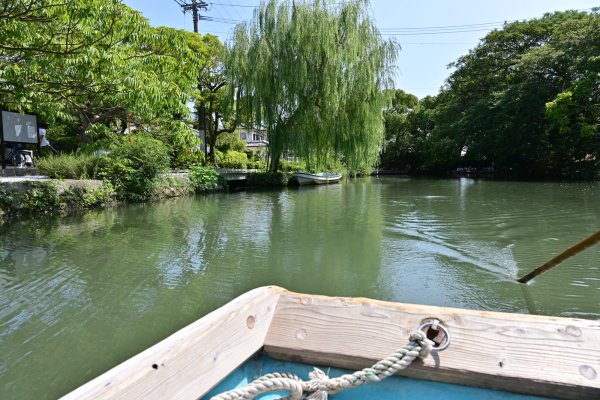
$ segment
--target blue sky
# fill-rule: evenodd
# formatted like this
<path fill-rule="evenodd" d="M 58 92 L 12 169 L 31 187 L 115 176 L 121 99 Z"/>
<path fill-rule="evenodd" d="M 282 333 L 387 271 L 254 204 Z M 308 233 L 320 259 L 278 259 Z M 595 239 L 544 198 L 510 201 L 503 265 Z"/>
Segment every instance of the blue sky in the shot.
<path fill-rule="evenodd" d="M 399 55 L 396 79 L 396 87 L 416 95 L 421 98 L 427 95 L 435 95 L 450 73 L 447 65 L 476 46 L 480 38 L 493 29 L 501 27 L 503 22 L 539 17 L 548 12 L 571 9 L 586 10 L 600 5 L 598 0 L 388 0 L 371 0 L 372 13 L 378 27 L 385 37 L 394 37 L 403 48 Z M 225 42 L 236 22 L 252 19 L 253 10 L 261 0 L 205 0 L 211 5 L 204 14 L 214 20 L 210 21 L 200 21 L 200 33 L 215 33 Z M 154 27 L 162 25 L 176 28 L 192 30 L 192 22 L 191 15 L 184 15 L 174 0 L 124 0 L 124 4 L 142 12 Z"/>

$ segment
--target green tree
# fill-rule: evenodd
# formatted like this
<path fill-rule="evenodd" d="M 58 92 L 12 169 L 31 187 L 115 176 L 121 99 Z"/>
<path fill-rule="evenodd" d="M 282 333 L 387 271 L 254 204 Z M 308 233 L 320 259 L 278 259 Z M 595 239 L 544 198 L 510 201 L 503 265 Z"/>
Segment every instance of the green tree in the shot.
<path fill-rule="evenodd" d="M 417 143 L 417 138 L 413 137 L 415 132 L 411 128 L 411 115 L 419 111 L 420 105 L 417 97 L 399 89 L 394 91 L 387 91 L 391 98 L 390 106 L 384 110 L 383 114 L 384 118 L 385 134 L 385 147 L 381 156 L 383 169 L 406 169 L 415 162 L 411 158 L 415 153 L 414 145 Z"/>
<path fill-rule="evenodd" d="M 551 147 L 550 154 L 554 156 L 550 160 L 552 166 L 564 175 L 589 177 L 600 169 L 600 20 L 599 9 L 594 9 L 593 13 L 580 19 L 572 18 L 562 23 L 563 33 L 552 45 L 554 51 L 546 53 L 538 50 L 529 62 L 549 64 L 554 71 L 560 71 L 560 92 L 546 103 L 547 132 Z"/>
<path fill-rule="evenodd" d="M 230 99 L 235 102 L 239 112 L 243 112 L 243 122 L 248 126 L 265 127 L 269 136 L 270 170 L 277 171 L 281 155 L 288 150 L 304 158 L 311 169 L 327 164 L 328 159 L 342 158 L 349 168 L 354 171 L 371 166 L 377 158 L 384 133 L 382 114 L 385 102 L 383 90 L 390 85 L 397 49 L 394 43 L 383 40 L 369 15 L 369 0 L 356 0 L 340 3 L 329 1 L 285 1 L 268 0 L 256 10 L 253 21 L 236 27 L 231 45 L 227 48 L 226 63 L 230 85 Z"/>
<path fill-rule="evenodd" d="M 239 125 L 239 116 L 235 110 L 236 103 L 229 101 L 228 79 L 225 73 L 225 67 L 223 63 L 223 55 L 224 49 L 222 44 L 215 36 L 205 35 L 203 39 L 208 50 L 198 78 L 198 87 L 200 91 L 201 102 L 197 102 L 197 114 L 204 117 L 199 128 L 205 130 L 206 139 L 209 152 L 207 160 L 208 164 L 213 165 L 217 164 L 215 153 L 219 137 L 226 133 L 233 133 Z"/>
<path fill-rule="evenodd" d="M 531 176 L 550 175 L 555 176 L 574 175 L 581 166 L 581 160 L 598 158 L 599 98 L 598 57 L 600 53 L 600 17 L 595 10 L 591 13 L 568 11 L 548 14 L 539 19 L 511 23 L 487 35 L 476 48 L 452 65 L 457 69 L 449 78 L 445 89 L 441 95 L 437 111 L 437 123 L 432 132 L 437 144 L 445 142 L 452 147 L 454 156 L 446 160 L 448 168 L 458 162 L 474 164 L 493 164 L 497 170 L 506 173 Z M 461 159 L 460 152 L 465 150 L 466 154 Z"/>
<path fill-rule="evenodd" d="M 135 125 L 141 129 L 162 118 L 173 119 L 173 115 L 184 116 L 188 114 L 186 104 L 194 87 L 196 77 L 192 74 L 198 68 L 200 60 L 189 47 L 183 34 L 171 28 L 152 28 L 140 14 L 124 5 L 118 0 L 74 0 L 67 2 L 56 0 L 8 0 L 0 9 L 0 103 L 12 109 L 37 112 L 49 123 L 68 121 L 90 135 L 103 136 L 110 132 L 123 132 L 130 113 Z M 181 132 L 189 134 L 189 130 L 182 124 Z"/>

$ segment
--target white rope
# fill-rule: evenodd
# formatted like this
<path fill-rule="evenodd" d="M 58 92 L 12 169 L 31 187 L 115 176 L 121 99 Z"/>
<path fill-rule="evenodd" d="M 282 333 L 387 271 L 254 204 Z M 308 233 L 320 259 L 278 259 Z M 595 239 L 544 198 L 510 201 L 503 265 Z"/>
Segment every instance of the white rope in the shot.
<path fill-rule="evenodd" d="M 295 375 L 287 373 L 274 373 L 263 376 L 243 387 L 220 394 L 211 398 L 211 400 L 235 400 L 242 399 L 246 400 L 253 399 L 259 395 L 269 392 L 282 391 L 288 391 L 289 395 L 285 399 L 294 400 L 301 400 L 304 394 L 312 393 L 306 398 L 312 400 L 327 400 L 328 396 L 348 388 L 356 387 L 364 383 L 372 381 L 376 382 L 384 379 L 409 366 L 416 357 L 425 358 L 430 354 L 433 344 L 422 331 L 415 331 L 410 334 L 409 343 L 392 354 L 376 363 L 372 367 L 334 378 L 329 378 L 322 370 L 315 368 L 309 375 L 309 381 L 305 382 Z"/>

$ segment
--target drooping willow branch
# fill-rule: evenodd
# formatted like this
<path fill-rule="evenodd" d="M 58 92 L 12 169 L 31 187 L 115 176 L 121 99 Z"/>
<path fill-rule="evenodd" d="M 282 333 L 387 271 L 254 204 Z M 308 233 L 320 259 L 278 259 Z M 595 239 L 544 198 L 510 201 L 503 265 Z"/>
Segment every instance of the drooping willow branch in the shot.
<path fill-rule="evenodd" d="M 341 3 L 325 0 L 315 2 L 311 1 L 270 0 L 261 4 L 250 23 L 238 25 L 235 30 L 233 43 L 227 48 L 226 63 L 232 98 L 246 106 L 245 125 L 265 126 L 268 133 L 270 158 L 275 161 L 271 168 L 276 170 L 278 157 L 288 151 L 307 160 L 316 168 L 324 165 L 332 158 L 342 158 L 352 171 L 371 166 L 376 159 L 383 136 L 382 110 L 385 102 L 382 90 L 390 84 L 398 47 L 392 42 L 383 40 L 369 15 L 367 0 L 357 0 Z"/>

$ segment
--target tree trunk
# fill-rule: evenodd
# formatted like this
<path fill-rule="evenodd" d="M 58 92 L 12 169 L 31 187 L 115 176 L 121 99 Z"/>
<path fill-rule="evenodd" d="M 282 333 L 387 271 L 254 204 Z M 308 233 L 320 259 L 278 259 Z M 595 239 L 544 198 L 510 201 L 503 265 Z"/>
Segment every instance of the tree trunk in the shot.
<path fill-rule="evenodd" d="M 277 172 L 280 166 L 280 156 L 278 156 L 272 155 L 271 161 L 270 168 L 269 167 L 270 172 Z"/>
<path fill-rule="evenodd" d="M 207 156 L 207 164 L 215 167 L 219 166 L 217 164 L 215 152 L 216 144 L 216 135 L 211 135 L 207 138 L 210 149 Z"/>

